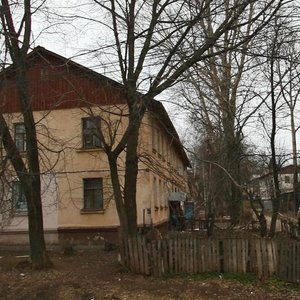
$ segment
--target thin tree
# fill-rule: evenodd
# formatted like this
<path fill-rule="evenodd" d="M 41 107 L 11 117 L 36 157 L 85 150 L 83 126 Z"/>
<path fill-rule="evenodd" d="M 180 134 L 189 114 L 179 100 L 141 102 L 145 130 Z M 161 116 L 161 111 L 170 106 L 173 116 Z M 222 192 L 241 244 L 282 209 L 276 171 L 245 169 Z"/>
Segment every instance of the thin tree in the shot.
<path fill-rule="evenodd" d="M 293 177 L 293 193 L 294 205 L 293 210 L 297 211 L 300 203 L 299 202 L 298 163 L 297 150 L 297 138 L 296 134 L 300 127 L 296 125 L 297 123 L 297 117 L 296 119 L 297 111 L 297 105 L 299 102 L 300 89 L 299 64 L 299 54 L 297 50 L 298 39 L 297 34 L 292 28 L 288 28 L 286 38 L 287 42 L 283 47 L 284 57 L 283 57 L 277 61 L 278 74 L 281 93 L 289 112 L 290 123 L 289 126 L 291 134 L 292 144 Z"/>
<path fill-rule="evenodd" d="M 51 262 L 46 251 L 43 228 L 42 202 L 41 199 L 41 185 L 38 146 L 35 123 L 31 106 L 31 101 L 28 89 L 28 79 L 26 74 L 27 66 L 26 55 L 29 49 L 30 45 L 32 13 L 31 9 L 32 5 L 30 0 L 25 0 L 23 4 L 15 3 L 11 3 L 7 0 L 2 0 L 1 3 L 0 13 L 2 29 L 2 33 L 5 39 L 5 46 L 11 58 L 16 78 L 16 85 L 20 102 L 21 112 L 24 121 L 26 136 L 27 149 L 25 162 L 20 154 L 12 137 L 7 123 L 4 114 L 0 112 L 0 121 L 2 140 L 6 153 L 7 157 L 11 163 L 18 177 L 27 201 L 29 230 L 30 250 L 32 265 L 33 269 L 41 269 L 51 266 Z M 20 10 L 23 9 L 23 15 L 19 23 L 15 20 L 16 16 L 12 13 L 14 9 Z"/>
<path fill-rule="evenodd" d="M 272 176 L 273 191 L 271 196 L 272 200 L 272 214 L 271 223 L 269 231 L 269 236 L 272 237 L 275 235 L 277 218 L 280 208 L 281 193 L 279 181 L 279 164 L 276 146 L 276 138 L 278 131 L 278 114 L 281 107 L 281 92 L 279 89 L 280 85 L 278 81 L 278 77 L 277 60 L 280 56 L 282 47 L 284 40 L 283 35 L 282 35 L 286 20 L 282 19 L 278 14 L 268 29 L 270 38 L 266 41 L 266 51 L 264 55 L 266 59 L 265 63 L 262 68 L 263 73 L 265 76 L 269 85 L 269 90 L 266 99 L 265 104 L 271 116 L 270 128 L 269 129 L 265 117 L 260 116 L 261 121 L 266 133 L 267 133 L 270 141 L 270 146 L 271 156 L 269 165 Z"/>

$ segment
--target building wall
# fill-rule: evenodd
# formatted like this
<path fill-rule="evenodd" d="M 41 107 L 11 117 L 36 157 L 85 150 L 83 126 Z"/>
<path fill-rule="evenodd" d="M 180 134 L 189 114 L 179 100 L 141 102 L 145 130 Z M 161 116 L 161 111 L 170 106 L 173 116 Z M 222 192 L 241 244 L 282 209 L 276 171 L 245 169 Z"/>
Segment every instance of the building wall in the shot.
<path fill-rule="evenodd" d="M 38 136 L 41 147 L 40 152 L 42 172 L 46 173 L 45 177 L 51 184 L 44 183 L 45 190 L 43 194 L 44 214 L 44 226 L 46 231 L 52 231 L 56 229 L 65 230 L 84 228 L 89 229 L 101 227 L 106 228 L 117 228 L 119 223 L 110 180 L 109 165 L 103 149 L 82 149 L 81 119 L 90 115 L 91 111 L 83 109 L 74 108 L 72 109 L 57 109 L 49 112 L 39 111 L 34 113 L 35 119 L 38 124 Z M 183 164 L 164 132 L 161 134 L 160 145 L 155 143 L 153 136 L 159 133 L 158 126 L 153 125 L 150 115 L 146 115 L 141 128 L 139 147 L 140 158 L 137 191 L 137 211 L 138 223 L 141 227 L 146 224 L 159 224 L 167 221 L 169 216 L 168 201 L 168 194 L 172 191 L 181 191 L 186 189 Z M 98 177 L 103 178 L 104 207 L 103 211 L 83 211 L 83 179 Z M 93 107 L 93 115 L 100 115 L 108 124 L 117 124 L 121 118 L 115 114 L 108 114 L 110 110 L 126 112 L 126 108 L 122 106 L 118 107 Z M 4 228 L 9 231 L 22 231 L 27 230 L 27 215 L 19 215 L 10 219 L 10 225 Z M 6 117 L 13 131 L 13 124 L 23 122 L 20 114 L 10 114 Z M 118 130 L 117 140 L 119 139 L 127 120 L 123 117 L 122 124 L 118 124 Z M 119 165 L 121 172 L 124 167 L 124 156 L 121 155 Z"/>
<path fill-rule="evenodd" d="M 43 216 L 45 235 L 46 241 L 51 244 L 52 243 L 57 243 L 58 241 L 57 233 L 58 221 L 58 205 L 57 182 L 55 177 L 51 174 L 41 175 L 42 194 Z M 9 203 L 6 207 L 6 209 L 2 207 L 2 212 L 0 215 L 0 245 L 13 244 L 19 244 L 28 243 L 29 240 L 28 235 L 28 219 L 26 211 L 13 211 L 11 208 L 12 203 Z M 11 196 L 7 194 L 8 198 Z M 9 189 L 7 193 L 10 193 Z"/>
<path fill-rule="evenodd" d="M 186 165 L 184 163 L 176 149 L 172 140 L 169 136 L 167 130 L 162 125 L 157 118 L 148 112 L 144 118 L 143 121 L 141 140 L 140 151 L 142 152 L 141 159 L 143 166 L 149 170 L 149 176 L 148 187 L 150 203 L 149 208 L 152 214 L 148 217 L 147 221 L 155 225 L 168 222 L 169 218 L 169 205 L 168 201 L 170 192 L 178 192 L 180 191 L 188 193 Z"/>
<path fill-rule="evenodd" d="M 270 175 L 260 178 L 256 179 L 256 181 L 258 185 L 258 189 L 257 193 L 259 193 L 262 199 L 271 199 L 273 195 L 274 191 L 274 188 L 273 177 Z M 287 173 L 283 174 L 279 174 L 278 178 L 279 180 L 279 187 L 282 193 L 288 193 L 293 191 L 293 174 L 290 174 Z M 300 174 L 298 180 L 299 182 L 300 180 Z"/>
<path fill-rule="evenodd" d="M 43 206 L 44 216 L 44 229 L 48 234 L 48 241 L 53 242 L 57 241 L 57 231 L 71 239 L 73 233 L 80 233 L 85 240 L 84 232 L 90 232 L 91 235 L 106 231 L 115 234 L 119 225 L 116 207 L 113 197 L 108 160 L 102 148 L 96 149 L 82 149 L 82 118 L 100 115 L 102 119 L 101 124 L 106 140 L 110 136 L 114 136 L 113 145 L 116 145 L 122 136 L 127 123 L 126 115 L 128 111 L 126 105 L 116 103 L 125 103 L 120 87 L 100 77 L 96 78 L 57 59 L 50 56 L 45 58 L 40 57 L 34 61 L 28 71 L 29 87 L 37 129 L 40 148 L 40 162 L 44 180 Z M 160 225 L 168 220 L 169 213 L 168 204 L 168 193 L 174 191 L 187 191 L 186 166 L 167 130 L 159 119 L 146 112 L 140 131 L 139 150 L 140 157 L 137 190 L 137 210 L 138 224 L 142 226 L 148 224 Z M 0 100 L 3 104 L 2 109 L 12 132 L 14 123 L 22 122 L 18 97 L 13 79 L 8 71 L 1 87 Z M 104 205 L 103 210 L 91 211 L 83 210 L 83 178 L 103 178 L 103 187 Z M 25 233 L 27 229 L 27 218 L 25 214 L 9 216 L 6 223 L 2 217 L 2 232 L 0 238 L 0 242 L 7 242 L 14 232 L 23 234 L 18 236 L 19 242 L 24 242 L 29 238 Z M 120 175 L 124 171 L 125 153 L 120 156 L 118 163 Z M 124 181 L 121 175 L 120 182 Z"/>

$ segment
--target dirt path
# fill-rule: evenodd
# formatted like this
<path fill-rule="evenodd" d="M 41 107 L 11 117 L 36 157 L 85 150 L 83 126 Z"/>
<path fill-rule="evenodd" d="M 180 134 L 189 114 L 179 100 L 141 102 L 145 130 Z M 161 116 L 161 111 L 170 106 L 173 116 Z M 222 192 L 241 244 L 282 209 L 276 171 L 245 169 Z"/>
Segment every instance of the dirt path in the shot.
<path fill-rule="evenodd" d="M 257 299 L 300 299 L 300 291 L 287 285 L 276 287 L 268 283 L 255 280 L 245 283 L 235 280 L 226 280 L 220 275 L 210 279 L 205 279 L 198 276 L 187 276 L 163 278 L 154 278 L 131 274 L 127 273 L 117 262 L 117 253 L 101 250 L 96 252 L 80 252 L 68 257 L 53 253 L 51 256 L 54 263 L 54 269 L 46 271 L 34 272 L 27 268 L 25 263 L 21 269 L 15 268 L 21 259 L 8 254 L 0 254 L 0 300 L 7 300 L 38 300 L 90 300 L 94 299 L 119 300 L 155 300 L 160 299 L 164 300 L 177 299 L 229 299 L 234 300 Z M 243 278 L 239 274 L 238 279 Z"/>

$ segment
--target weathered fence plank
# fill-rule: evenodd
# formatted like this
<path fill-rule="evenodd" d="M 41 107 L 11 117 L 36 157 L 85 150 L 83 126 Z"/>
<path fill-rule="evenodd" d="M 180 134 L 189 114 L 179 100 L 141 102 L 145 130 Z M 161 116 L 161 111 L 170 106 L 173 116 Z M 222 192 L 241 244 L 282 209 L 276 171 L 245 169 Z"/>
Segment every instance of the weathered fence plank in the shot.
<path fill-rule="evenodd" d="M 174 260 L 175 260 L 174 255 L 174 239 L 172 238 L 170 239 L 168 239 L 169 255 L 169 272 L 173 272 L 175 271 Z"/>

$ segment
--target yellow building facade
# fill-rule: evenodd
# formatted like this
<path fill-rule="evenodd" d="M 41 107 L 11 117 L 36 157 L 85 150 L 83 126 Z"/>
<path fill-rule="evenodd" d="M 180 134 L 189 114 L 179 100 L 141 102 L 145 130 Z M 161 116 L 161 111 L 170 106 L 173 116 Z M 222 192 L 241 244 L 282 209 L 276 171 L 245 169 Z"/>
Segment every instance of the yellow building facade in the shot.
<path fill-rule="evenodd" d="M 100 125 L 104 135 L 103 138 L 113 146 L 117 144 L 126 128 L 127 122 L 127 105 L 118 100 L 121 86 L 98 74 L 43 48 L 39 47 L 29 54 L 31 62 L 28 72 L 28 78 L 35 82 L 30 91 L 33 102 L 34 115 L 38 135 L 42 185 L 42 193 L 45 236 L 48 243 L 57 243 L 63 240 L 79 240 L 84 243 L 94 243 L 101 237 L 116 240 L 118 232 L 119 221 L 113 194 L 108 160 L 97 129 Z M 187 192 L 187 169 L 189 162 L 174 127 L 161 103 L 153 100 L 142 121 L 138 150 L 139 154 L 139 167 L 137 185 L 137 214 L 139 227 L 167 225 L 169 218 L 169 192 Z M 0 244 L 21 244 L 28 243 L 26 206 L 23 202 L 22 192 L 10 166 L 6 174 L 8 192 L 3 196 L 0 214 Z M 18 110 L 17 97 L 14 93 L 13 77 L 8 74 L 7 85 L 2 88 L 2 100 L 9 98 L 15 100 L 2 110 L 18 148 L 26 161 L 26 144 L 22 116 Z M 123 181 L 125 156 L 123 152 L 118 160 L 119 178 Z M 56 71 L 58 67 L 63 66 L 63 70 Z M 102 92 L 109 87 L 109 93 Z M 2 151 L 3 159 L 6 151 Z M 70 78 L 74 81 L 71 85 Z"/>

